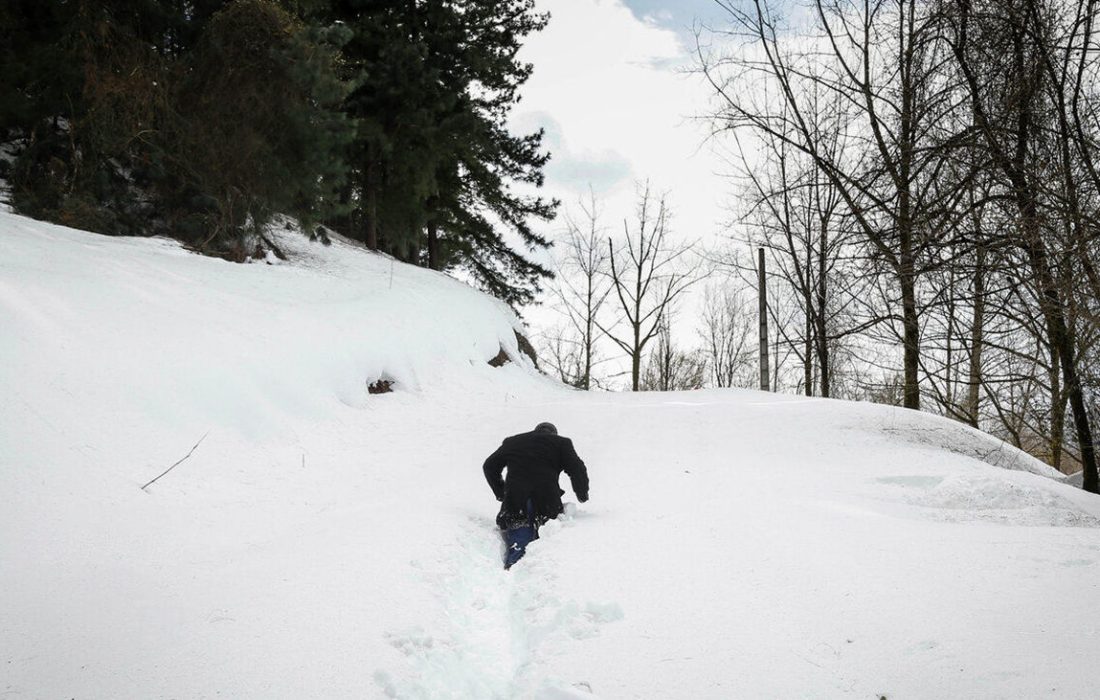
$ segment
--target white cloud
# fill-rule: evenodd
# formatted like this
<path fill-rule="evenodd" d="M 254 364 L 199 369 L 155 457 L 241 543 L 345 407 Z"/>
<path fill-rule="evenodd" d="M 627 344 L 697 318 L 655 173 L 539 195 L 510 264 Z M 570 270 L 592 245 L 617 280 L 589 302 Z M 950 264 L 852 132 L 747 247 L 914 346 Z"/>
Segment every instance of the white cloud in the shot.
<path fill-rule="evenodd" d="M 526 129 L 542 126 L 548 129 L 547 143 L 556 157 L 547 170 L 547 189 L 569 206 L 588 190 L 589 181 L 605 201 L 609 224 L 632 213 L 633 180 L 649 178 L 657 190 L 668 190 L 675 214 L 674 231 L 684 238 L 712 237 L 719 229 L 723 217 L 721 202 L 726 193 L 726 183 L 713 174 L 720 169 L 719 161 L 702 145 L 706 131 L 692 118 L 704 109 L 708 94 L 698 79 L 682 70 L 692 65 L 690 52 L 676 32 L 639 18 L 619 0 L 543 0 L 539 8 L 552 14 L 547 29 L 529 38 L 520 55 L 535 67 L 515 114 L 516 126 Z"/>

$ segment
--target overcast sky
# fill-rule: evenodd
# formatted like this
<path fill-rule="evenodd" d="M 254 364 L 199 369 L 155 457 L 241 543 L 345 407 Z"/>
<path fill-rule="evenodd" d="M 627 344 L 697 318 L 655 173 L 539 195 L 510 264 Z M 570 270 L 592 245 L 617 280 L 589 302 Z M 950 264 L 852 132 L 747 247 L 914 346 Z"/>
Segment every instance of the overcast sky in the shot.
<path fill-rule="evenodd" d="M 535 66 L 513 118 L 517 130 L 547 129 L 546 144 L 554 156 L 546 169 L 548 193 L 563 200 L 563 212 L 575 209 L 577 200 L 591 187 L 604 202 L 608 229 L 621 233 L 624 219 L 632 214 L 635 184 L 648 178 L 655 189 L 668 191 L 673 213 L 672 230 L 679 239 L 715 241 L 722 234 L 731 183 L 717 175 L 724 167 L 706 144 L 706 126 L 696 118 L 704 111 L 709 94 L 699 79 L 685 70 L 693 66 L 691 25 L 699 18 L 712 23 L 721 16 L 712 0 L 540 0 L 541 9 L 551 12 L 549 27 L 528 39 L 522 55 Z M 534 310 L 525 314 L 535 326 L 546 323 L 546 314 Z"/>
<path fill-rule="evenodd" d="M 704 111 L 708 94 L 697 77 L 685 73 L 692 65 L 690 27 L 697 10 L 702 12 L 714 5 L 710 0 L 685 0 L 681 3 L 658 0 L 544 0 L 541 6 L 551 12 L 551 22 L 543 32 L 528 38 L 523 54 L 536 67 L 514 116 L 517 129 L 546 128 L 546 144 L 554 156 L 547 169 L 548 189 L 569 207 L 591 185 L 599 196 L 607 200 L 609 221 L 619 228 L 636 181 L 650 179 L 656 188 L 668 191 L 675 213 L 675 230 L 688 239 L 714 235 L 722 220 L 721 204 L 729 184 L 714 175 L 721 165 L 705 145 L 706 128 L 695 118 Z"/>

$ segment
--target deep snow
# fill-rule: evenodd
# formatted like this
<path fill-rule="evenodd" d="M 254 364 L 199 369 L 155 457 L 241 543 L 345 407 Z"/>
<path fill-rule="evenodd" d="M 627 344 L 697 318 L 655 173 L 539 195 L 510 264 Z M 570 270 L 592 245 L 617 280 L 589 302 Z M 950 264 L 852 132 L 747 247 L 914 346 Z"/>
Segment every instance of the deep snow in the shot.
<path fill-rule="evenodd" d="M 370 697 L 433 698 L 970 698 L 1095 697 L 1100 591 L 1100 499 L 1062 483 L 1056 473 L 1010 447 L 955 423 L 894 408 L 739 391 L 631 395 L 570 392 L 537 375 L 522 359 L 497 370 L 485 364 L 503 346 L 515 356 L 514 318 L 501 304 L 439 274 L 396 264 L 341 241 L 328 249 L 284 233 L 293 264 L 238 266 L 189 254 L 170 241 L 103 238 L 0 213 L 0 583 L 0 696 L 37 698 Z M 502 571 L 492 520 L 496 505 L 479 468 L 501 438 L 545 420 L 556 422 L 590 466 L 593 498 L 550 525 L 512 572 Z M 192 456 L 147 490 L 139 489 L 209 433 Z M 365 385 L 383 375 L 399 382 L 393 394 L 369 396 Z"/>

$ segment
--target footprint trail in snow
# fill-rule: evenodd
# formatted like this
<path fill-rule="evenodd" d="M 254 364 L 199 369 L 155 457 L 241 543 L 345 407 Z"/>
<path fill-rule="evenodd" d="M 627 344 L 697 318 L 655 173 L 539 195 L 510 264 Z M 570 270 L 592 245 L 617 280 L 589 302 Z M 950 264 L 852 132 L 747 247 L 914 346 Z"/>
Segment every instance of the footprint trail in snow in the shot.
<path fill-rule="evenodd" d="M 495 526 L 486 518 L 473 518 L 468 532 L 456 538 L 436 569 L 424 572 L 424 583 L 437 593 L 442 613 L 427 625 L 386 634 L 390 643 L 407 657 L 410 674 L 376 671 L 374 679 L 389 698 L 534 698 L 538 700 L 594 700 L 598 697 L 586 680 L 560 677 L 552 669 L 555 650 L 599 634 L 600 625 L 622 618 L 622 609 L 616 604 L 583 603 L 558 597 L 554 563 L 536 541 L 525 558 L 508 572 L 501 567 L 502 544 Z M 562 528 L 570 526 L 575 506 L 569 504 L 560 521 L 551 521 L 539 532 L 543 541 Z"/>

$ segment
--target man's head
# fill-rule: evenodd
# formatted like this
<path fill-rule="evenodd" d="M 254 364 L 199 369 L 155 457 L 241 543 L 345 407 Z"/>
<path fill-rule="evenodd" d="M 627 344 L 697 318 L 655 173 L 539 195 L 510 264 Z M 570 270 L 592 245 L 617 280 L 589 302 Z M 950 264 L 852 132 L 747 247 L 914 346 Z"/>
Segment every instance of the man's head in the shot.
<path fill-rule="evenodd" d="M 558 433 L 557 429 L 552 423 L 546 422 L 540 422 L 535 428 L 535 432 L 543 433 L 547 433 L 557 435 Z"/>

